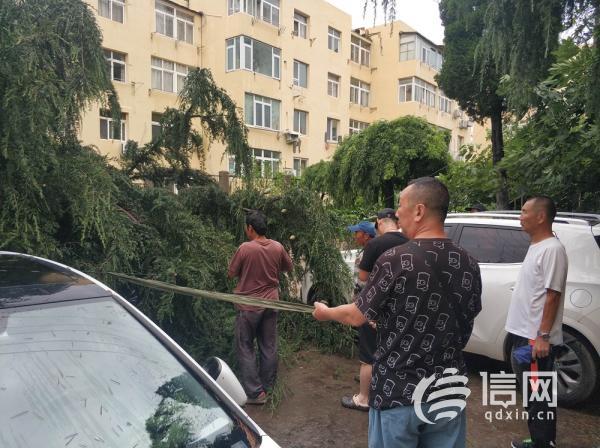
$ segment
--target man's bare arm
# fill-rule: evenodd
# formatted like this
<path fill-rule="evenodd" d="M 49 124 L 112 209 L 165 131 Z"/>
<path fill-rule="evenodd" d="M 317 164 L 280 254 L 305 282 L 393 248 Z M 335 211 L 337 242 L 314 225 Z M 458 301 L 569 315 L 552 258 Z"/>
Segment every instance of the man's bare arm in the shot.
<path fill-rule="evenodd" d="M 561 293 L 557 291 L 551 289 L 547 289 L 546 299 L 543 312 L 542 320 L 538 331 L 546 333 L 551 331 L 557 315 L 560 302 Z"/>
<path fill-rule="evenodd" d="M 313 316 L 316 320 L 323 321 L 329 321 L 331 320 L 357 327 L 363 325 L 366 321 L 366 319 L 360 310 L 359 310 L 354 303 L 339 306 L 331 308 L 324 304 L 319 302 L 315 302 L 315 311 L 313 312 Z"/>
<path fill-rule="evenodd" d="M 540 325 L 539 332 L 544 333 L 548 333 L 550 332 L 555 321 L 560 302 L 561 293 L 551 289 L 547 289 L 546 299 L 543 311 L 542 321 Z M 533 358 L 542 358 L 548 356 L 550 349 L 550 344 L 548 340 L 544 340 L 541 336 L 536 338 L 532 352 Z"/>

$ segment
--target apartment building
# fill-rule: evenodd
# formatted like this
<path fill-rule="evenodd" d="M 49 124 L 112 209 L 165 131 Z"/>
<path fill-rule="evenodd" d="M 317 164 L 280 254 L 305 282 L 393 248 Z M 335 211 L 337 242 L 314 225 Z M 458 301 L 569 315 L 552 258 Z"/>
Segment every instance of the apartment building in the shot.
<path fill-rule="evenodd" d="M 122 122 L 119 129 L 112 125 L 110 114 L 97 105 L 86 111 L 82 120 L 81 137 L 85 143 L 94 144 L 100 152 L 116 158 L 129 138 L 145 144 L 160 130 L 158 121 L 165 108 L 174 106 L 188 70 L 195 67 L 210 68 L 215 80 L 237 103 L 249 129 L 249 143 L 264 173 L 281 171 L 298 175 L 309 165 L 331 157 L 343 137 L 361 130 L 378 119 L 391 119 L 410 114 L 423 117 L 434 125 L 452 132 L 449 149 L 454 155 L 462 144 L 485 144 L 485 129 L 469 120 L 436 86 L 434 78 L 442 63 L 442 50 L 402 22 L 370 29 L 351 30 L 351 16 L 322 0 L 86 0 L 97 13 L 107 60 L 122 108 Z M 193 165 L 204 169 L 211 174 L 234 169 L 233 161 L 224 155 L 224 146 L 214 142 L 203 163 L 193 159 Z"/>

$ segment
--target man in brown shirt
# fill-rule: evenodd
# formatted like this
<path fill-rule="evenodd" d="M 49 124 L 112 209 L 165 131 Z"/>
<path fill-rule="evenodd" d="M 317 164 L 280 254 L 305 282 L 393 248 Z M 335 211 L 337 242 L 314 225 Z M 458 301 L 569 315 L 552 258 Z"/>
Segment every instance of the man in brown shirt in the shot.
<path fill-rule="evenodd" d="M 272 387 L 276 378 L 278 360 L 277 353 L 277 314 L 275 310 L 236 304 L 235 343 L 242 379 L 242 384 L 248 397 L 248 404 L 263 404 L 266 400 L 266 391 Z M 234 255 L 229 265 L 228 274 L 229 278 L 238 277 L 239 280 L 234 292 L 238 294 L 274 300 L 278 300 L 279 273 L 291 271 L 292 261 L 282 245 L 279 242 L 265 238 L 267 228 L 265 216 L 259 212 L 252 212 L 247 215 L 245 232 L 249 241 L 242 243 Z M 257 368 L 254 346 L 255 338 L 257 340 L 260 356 Z"/>

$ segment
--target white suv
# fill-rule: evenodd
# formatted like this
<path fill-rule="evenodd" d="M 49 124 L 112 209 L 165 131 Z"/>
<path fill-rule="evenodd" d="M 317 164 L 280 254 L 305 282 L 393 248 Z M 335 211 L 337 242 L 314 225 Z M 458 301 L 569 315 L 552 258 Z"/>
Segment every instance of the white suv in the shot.
<path fill-rule="evenodd" d="M 559 400 L 563 405 L 573 405 L 588 398 L 600 382 L 598 370 L 600 366 L 600 215 L 559 213 L 554 222 L 553 231 L 565 247 L 569 258 L 569 263 L 563 324 L 565 348 L 556 360 Z M 449 236 L 479 261 L 483 284 L 482 311 L 477 317 L 466 351 L 487 356 L 494 359 L 509 361 L 510 338 L 504 329 L 512 291 L 529 244 L 529 236 L 521 229 L 518 212 L 503 212 L 449 214 L 444 225 Z"/>

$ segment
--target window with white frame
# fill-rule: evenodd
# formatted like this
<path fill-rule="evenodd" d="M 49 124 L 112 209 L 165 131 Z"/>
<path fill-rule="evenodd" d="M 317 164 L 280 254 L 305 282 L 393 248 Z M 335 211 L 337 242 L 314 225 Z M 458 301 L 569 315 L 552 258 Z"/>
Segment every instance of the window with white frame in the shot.
<path fill-rule="evenodd" d="M 360 132 L 368 127 L 369 123 L 364 122 L 352 119 L 350 119 L 349 122 L 349 134 L 351 135 Z"/>
<path fill-rule="evenodd" d="M 435 86 L 417 77 L 410 78 L 399 79 L 399 102 L 408 102 L 413 101 L 422 103 L 430 107 L 435 107 L 436 103 L 436 90 Z"/>
<path fill-rule="evenodd" d="M 308 159 L 300 158 L 294 158 L 293 161 L 293 175 L 299 178 L 306 169 L 308 163 Z"/>
<path fill-rule="evenodd" d="M 156 57 L 151 57 L 151 88 L 168 92 L 180 92 L 184 85 L 186 77 L 189 71 L 189 67 L 174 62 L 161 59 Z"/>
<path fill-rule="evenodd" d="M 452 101 L 448 98 L 441 92 L 440 91 L 439 100 L 439 110 L 446 113 L 450 114 L 452 111 Z"/>
<path fill-rule="evenodd" d="M 120 23 L 124 23 L 124 0 L 98 0 L 98 12 L 100 16 L 107 18 Z"/>
<path fill-rule="evenodd" d="M 403 61 L 419 59 L 421 62 L 426 64 L 436 71 L 440 71 L 443 61 L 442 53 L 439 47 L 415 33 L 400 33 L 400 61 Z"/>
<path fill-rule="evenodd" d="M 152 112 L 151 117 L 151 134 L 152 140 L 156 140 L 160 136 L 162 132 L 162 128 L 161 124 L 162 114 L 160 113 Z"/>
<path fill-rule="evenodd" d="M 307 88 L 308 86 L 308 65 L 300 61 L 294 60 L 293 73 L 293 84 L 297 86 Z"/>
<path fill-rule="evenodd" d="M 367 107 L 369 106 L 370 86 L 371 85 L 354 78 L 351 78 L 350 93 L 350 102 L 356 104 Z"/>
<path fill-rule="evenodd" d="M 338 142 L 338 138 L 339 136 L 338 132 L 339 128 L 339 120 L 327 117 L 327 123 L 326 140 L 330 142 Z"/>
<path fill-rule="evenodd" d="M 104 54 L 107 60 L 109 67 L 110 74 L 113 81 L 126 82 L 126 54 L 110 50 L 104 50 Z"/>
<path fill-rule="evenodd" d="M 126 131 L 127 113 L 121 113 L 120 125 L 116 120 L 114 120 L 110 110 L 100 110 L 100 139 L 126 141 Z"/>
<path fill-rule="evenodd" d="M 175 39 L 192 44 L 193 42 L 194 16 L 161 2 L 155 1 L 156 32 Z"/>
<path fill-rule="evenodd" d="M 408 34 L 402 33 L 400 36 L 400 61 L 415 60 L 415 52 L 416 44 L 415 40 L 416 38 L 416 34 Z"/>
<path fill-rule="evenodd" d="M 262 149 L 253 149 L 253 153 L 255 165 L 259 170 L 262 177 L 273 177 L 273 175 L 279 172 L 281 156 L 280 152 Z"/>
<path fill-rule="evenodd" d="M 228 0 L 228 15 L 232 15 L 232 14 L 240 12 L 244 12 L 254 16 L 254 10 L 255 0 Z"/>
<path fill-rule="evenodd" d="M 249 93 L 245 93 L 245 121 L 247 125 L 274 130 L 280 130 L 280 106 L 281 102 L 278 100 Z"/>
<path fill-rule="evenodd" d="M 228 170 L 230 175 L 235 175 L 236 164 L 235 163 L 235 157 L 230 155 L 228 159 Z"/>
<path fill-rule="evenodd" d="M 262 20 L 275 26 L 279 26 L 280 2 L 279 0 L 257 0 L 257 5 L 260 12 L 260 16 Z"/>
<path fill-rule="evenodd" d="M 241 12 L 251 15 L 275 26 L 279 26 L 280 4 L 280 0 L 228 0 L 228 14 L 230 15 Z"/>
<path fill-rule="evenodd" d="M 293 127 L 293 131 L 299 133 L 303 135 L 307 135 L 308 112 L 302 110 L 294 109 Z"/>
<path fill-rule="evenodd" d="M 306 39 L 308 35 L 308 17 L 305 15 L 297 11 L 294 11 L 294 18 L 293 25 L 294 27 L 293 32 L 295 36 Z"/>
<path fill-rule="evenodd" d="M 328 73 L 327 94 L 330 96 L 335 97 L 339 97 L 340 76 L 330 73 Z"/>
<path fill-rule="evenodd" d="M 341 32 L 338 30 L 332 27 L 328 27 L 328 46 L 329 50 L 331 50 L 337 53 L 341 52 L 340 51 L 341 36 Z"/>
<path fill-rule="evenodd" d="M 435 70 L 440 71 L 443 61 L 441 53 L 437 48 L 432 45 L 429 45 L 424 42 L 421 51 L 421 62 L 425 63 Z"/>
<path fill-rule="evenodd" d="M 276 79 L 280 79 L 281 61 L 281 50 L 259 41 L 246 36 L 238 36 L 226 40 L 226 47 L 227 71 L 240 70 L 240 69 L 247 70 L 262 74 Z"/>
<path fill-rule="evenodd" d="M 369 66 L 370 64 L 370 52 L 371 44 L 356 36 L 351 36 L 351 60 L 362 65 Z"/>

